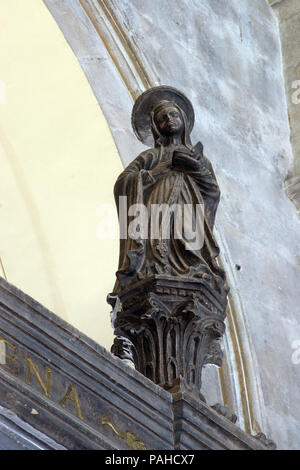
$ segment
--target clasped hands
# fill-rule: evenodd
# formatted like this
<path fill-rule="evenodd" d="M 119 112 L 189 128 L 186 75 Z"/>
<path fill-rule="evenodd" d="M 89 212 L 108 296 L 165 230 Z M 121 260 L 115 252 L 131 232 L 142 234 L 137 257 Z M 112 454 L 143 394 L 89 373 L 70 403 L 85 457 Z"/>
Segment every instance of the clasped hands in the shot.
<path fill-rule="evenodd" d="M 203 170 L 203 160 L 201 155 L 197 157 L 196 154 L 186 148 L 180 148 L 173 151 L 172 159 L 166 162 L 162 162 L 156 165 L 152 170 L 144 171 L 145 172 L 143 176 L 144 184 L 150 184 L 154 182 L 152 177 L 160 176 L 168 173 L 172 170 L 183 171 L 190 171 L 190 172 Z"/>
<path fill-rule="evenodd" d="M 195 153 L 185 148 L 179 148 L 174 151 L 172 157 L 170 161 L 159 163 L 153 170 L 156 174 L 160 173 L 161 174 L 167 172 L 171 170 L 186 171 L 200 171 L 202 166 L 200 162 L 197 158 Z"/>
<path fill-rule="evenodd" d="M 199 160 L 196 157 L 195 153 L 192 152 L 185 148 L 181 148 L 179 149 L 174 151 L 172 160 L 172 164 L 171 167 L 177 170 L 182 171 L 186 170 L 187 171 L 199 171 L 201 167 Z"/>

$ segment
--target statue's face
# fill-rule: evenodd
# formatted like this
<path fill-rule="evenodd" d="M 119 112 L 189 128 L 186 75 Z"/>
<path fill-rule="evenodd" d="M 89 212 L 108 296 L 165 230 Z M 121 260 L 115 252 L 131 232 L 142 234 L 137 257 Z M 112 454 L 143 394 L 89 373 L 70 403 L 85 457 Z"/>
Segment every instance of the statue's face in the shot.
<path fill-rule="evenodd" d="M 155 122 L 158 130 L 161 134 L 165 136 L 169 136 L 181 133 L 184 127 L 184 123 L 181 114 L 176 107 L 166 106 L 157 112 L 154 117 Z"/>

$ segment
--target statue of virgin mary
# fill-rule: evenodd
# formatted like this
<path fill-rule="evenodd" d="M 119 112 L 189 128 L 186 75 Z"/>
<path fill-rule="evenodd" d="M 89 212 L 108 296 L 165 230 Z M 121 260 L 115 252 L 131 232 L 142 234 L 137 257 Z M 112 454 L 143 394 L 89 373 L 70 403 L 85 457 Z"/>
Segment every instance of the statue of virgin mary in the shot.
<path fill-rule="evenodd" d="M 148 216 L 146 223 L 148 227 L 141 227 L 139 236 L 120 238 L 120 248 L 119 267 L 116 274 L 117 278 L 113 294 L 117 296 L 132 283 L 158 276 L 167 276 L 172 278 L 199 279 L 203 278 L 213 288 L 224 294 L 225 275 L 216 262 L 219 250 L 213 235 L 215 217 L 220 197 L 220 192 L 211 163 L 203 154 L 203 147 L 200 141 L 193 147 L 190 137 L 194 122 L 194 113 L 192 105 L 185 95 L 172 87 L 160 86 L 146 91 L 137 100 L 132 111 L 132 123 L 135 134 L 142 142 L 150 147 L 135 158 L 121 174 L 115 184 L 114 193 L 117 206 L 119 210 L 119 220 L 127 218 L 127 227 L 132 221 L 132 216 L 120 212 L 119 197 L 126 197 L 127 207 L 144 207 Z M 154 213 L 162 207 L 177 208 L 168 212 L 169 217 L 168 224 L 169 231 L 165 230 L 165 218 Z M 195 232 L 195 227 L 201 234 L 202 245 L 190 243 L 190 234 Z M 191 217 L 184 217 L 185 207 Z M 200 207 L 203 211 L 195 210 Z M 177 229 L 181 223 L 181 230 Z"/>

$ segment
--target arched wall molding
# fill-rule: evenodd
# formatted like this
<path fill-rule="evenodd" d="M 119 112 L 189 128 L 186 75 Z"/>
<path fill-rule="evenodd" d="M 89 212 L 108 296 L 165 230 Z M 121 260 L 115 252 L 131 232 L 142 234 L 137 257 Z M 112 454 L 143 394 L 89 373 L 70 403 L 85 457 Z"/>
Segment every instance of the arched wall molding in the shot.
<path fill-rule="evenodd" d="M 266 0 L 269 2 L 270 6 L 275 6 L 275 5 L 280 3 L 284 0 Z"/>
<path fill-rule="evenodd" d="M 122 109 L 130 115 L 131 107 L 136 97 L 148 88 L 160 84 L 154 65 L 150 64 L 138 45 L 134 34 L 127 25 L 126 18 L 120 10 L 116 1 L 96 0 L 43 0 L 58 24 L 73 50 L 87 77 L 105 115 L 120 153 L 121 159 L 125 161 L 124 154 L 131 146 L 132 159 L 136 154 L 134 149 L 138 149 L 132 131 L 126 135 L 125 150 L 120 143 L 119 136 L 116 131 L 119 127 L 119 121 L 112 111 L 112 105 L 118 106 L 117 101 L 109 103 L 104 99 L 105 89 L 92 76 L 96 68 L 91 69 L 87 65 L 96 60 L 99 53 L 105 56 L 109 55 L 110 61 L 107 65 L 112 74 L 109 93 L 122 99 L 122 93 L 126 93 L 130 100 L 126 100 L 126 106 Z M 242 301 L 239 295 L 238 281 L 235 276 L 232 262 L 227 244 L 216 227 L 216 237 L 222 252 L 221 263 L 226 271 L 231 290 L 229 297 L 228 318 L 227 329 L 224 340 L 226 355 L 224 365 L 220 371 L 220 381 L 224 403 L 229 406 L 238 414 L 240 426 L 250 433 L 254 434 L 266 429 L 265 406 L 261 390 L 259 370 L 255 353 L 247 323 Z M 114 74 L 113 66 L 117 70 L 119 77 Z M 128 119 L 127 126 L 131 125 Z"/>
<path fill-rule="evenodd" d="M 234 263 L 230 256 L 230 251 L 224 238 L 216 226 L 215 232 L 215 236 L 221 251 L 220 258 L 220 264 L 225 271 L 230 288 L 228 299 L 227 318 L 227 329 L 225 334 L 226 360 L 225 367 L 219 369 L 222 392 L 224 403 L 229 403 L 232 398 L 227 396 L 229 377 L 233 382 L 233 386 L 231 386 L 231 393 L 234 393 L 234 405 L 240 420 L 240 425 L 248 432 L 252 434 L 256 434 L 266 429 L 265 409 L 263 396 L 257 359 L 251 339 L 250 330 L 248 326 L 247 317 L 239 291 L 237 279 L 233 268 Z M 231 359 L 227 362 L 227 355 Z"/>
<path fill-rule="evenodd" d="M 160 84 L 160 80 L 149 62 L 135 40 L 134 35 L 130 29 L 125 16 L 120 11 L 117 4 L 112 0 L 79 0 L 79 2 L 86 13 L 109 53 L 112 60 L 123 80 L 134 102 L 142 91 Z"/>

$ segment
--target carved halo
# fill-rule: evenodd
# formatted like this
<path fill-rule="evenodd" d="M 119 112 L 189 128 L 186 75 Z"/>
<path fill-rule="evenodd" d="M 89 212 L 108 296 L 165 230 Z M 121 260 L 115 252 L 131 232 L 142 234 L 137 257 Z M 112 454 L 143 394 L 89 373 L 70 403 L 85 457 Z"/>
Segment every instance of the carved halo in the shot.
<path fill-rule="evenodd" d="M 157 86 L 146 91 L 141 95 L 139 96 L 134 105 L 132 113 L 132 127 L 138 139 L 148 146 L 153 146 L 153 136 L 151 130 L 151 117 L 150 119 L 151 112 L 156 104 L 160 101 L 164 100 L 173 102 L 183 110 L 186 116 L 189 134 L 191 132 L 194 124 L 194 112 L 193 107 L 190 101 L 183 93 L 172 87 L 168 86 Z"/>

